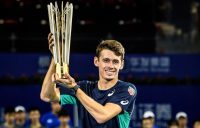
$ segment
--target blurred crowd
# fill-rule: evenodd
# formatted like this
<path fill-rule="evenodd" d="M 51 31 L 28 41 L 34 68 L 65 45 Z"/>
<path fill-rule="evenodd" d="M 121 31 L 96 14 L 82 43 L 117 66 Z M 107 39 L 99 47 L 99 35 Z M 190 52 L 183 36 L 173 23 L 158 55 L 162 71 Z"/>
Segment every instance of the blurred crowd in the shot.
<path fill-rule="evenodd" d="M 188 118 L 187 113 L 181 111 L 181 112 L 176 113 L 175 119 L 172 119 L 167 122 L 167 128 L 189 128 L 188 125 Z M 151 111 L 145 111 L 143 115 L 143 117 L 141 122 L 142 128 L 158 128 L 160 127 L 156 125 L 155 114 Z M 198 119 L 194 121 L 193 124 L 192 128 L 200 128 L 200 119 Z"/>
<path fill-rule="evenodd" d="M 51 103 L 51 111 L 47 112 L 48 113 L 41 114 L 40 109 L 39 107 L 32 107 L 28 110 L 23 106 L 19 105 L 15 107 L 6 107 L 4 111 L 4 116 L 3 122 L 1 122 L 0 128 L 72 128 L 72 124 L 70 118 L 70 114 L 69 116 L 68 110 L 61 106 L 58 102 L 53 102 L 55 103 Z"/>
<path fill-rule="evenodd" d="M 67 109 L 61 106 L 58 102 L 53 102 L 55 103 L 51 103 L 51 109 L 48 113 L 41 114 L 40 109 L 37 107 L 32 107 L 28 110 L 23 106 L 19 105 L 15 107 L 6 107 L 4 111 L 4 118 L 0 125 L 0 128 L 73 128 L 73 124 Z M 176 113 L 175 117 L 167 122 L 166 121 L 167 125 L 166 128 L 189 128 L 188 125 L 188 116 L 186 112 L 181 111 L 177 113 Z M 143 116 L 141 120 L 141 128 L 158 128 L 160 127 L 156 125 L 156 121 L 154 112 L 148 110 L 143 113 Z M 200 119 L 196 119 L 192 124 L 192 128 L 200 128 Z"/>

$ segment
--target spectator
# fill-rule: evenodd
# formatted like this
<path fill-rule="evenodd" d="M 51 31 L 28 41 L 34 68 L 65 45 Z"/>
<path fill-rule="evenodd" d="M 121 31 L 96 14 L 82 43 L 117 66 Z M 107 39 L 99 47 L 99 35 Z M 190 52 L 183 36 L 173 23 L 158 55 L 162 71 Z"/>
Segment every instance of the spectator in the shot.
<path fill-rule="evenodd" d="M 6 109 L 5 107 L 4 116 L 4 122 L 1 126 L 0 124 L 0 128 L 14 128 L 14 112 L 15 112 L 13 107 L 7 107 Z"/>
<path fill-rule="evenodd" d="M 193 128 L 200 128 L 200 118 L 199 120 L 195 120 L 194 125 L 193 123 Z"/>
<path fill-rule="evenodd" d="M 66 109 L 62 108 L 58 113 L 58 117 L 60 122 L 60 124 L 59 128 L 71 128 L 70 124 L 69 126 L 70 121 L 70 117 L 68 111 Z"/>
<path fill-rule="evenodd" d="M 178 112 L 176 115 L 176 119 L 178 123 L 179 127 L 180 128 L 188 128 L 187 124 L 188 122 L 188 118 L 186 113 L 184 112 Z"/>
<path fill-rule="evenodd" d="M 15 128 L 25 128 L 27 124 L 26 115 L 26 109 L 22 106 L 18 105 L 20 106 L 16 106 L 15 109 Z"/>
<path fill-rule="evenodd" d="M 167 124 L 168 125 L 167 128 L 179 128 L 178 123 L 176 120 L 169 120 Z"/>
<path fill-rule="evenodd" d="M 29 110 L 29 114 L 30 124 L 28 128 L 44 128 L 40 122 L 40 112 L 39 108 L 35 107 L 34 107 Z"/>
<path fill-rule="evenodd" d="M 147 111 L 143 114 L 142 123 L 142 128 L 158 128 L 155 124 L 155 114 L 151 111 Z"/>
<path fill-rule="evenodd" d="M 53 128 L 58 127 L 60 123 L 59 124 L 59 120 L 57 116 L 58 113 L 61 109 L 61 104 L 60 106 L 59 102 L 51 102 L 51 110 L 52 111 L 48 112 L 42 116 L 41 121 L 42 125 L 48 128 Z"/>

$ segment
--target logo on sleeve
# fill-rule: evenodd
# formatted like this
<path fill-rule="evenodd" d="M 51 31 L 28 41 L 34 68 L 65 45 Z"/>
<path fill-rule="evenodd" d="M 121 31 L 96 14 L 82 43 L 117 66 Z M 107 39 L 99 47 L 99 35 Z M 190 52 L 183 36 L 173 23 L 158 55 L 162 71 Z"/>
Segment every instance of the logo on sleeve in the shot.
<path fill-rule="evenodd" d="M 125 100 L 120 102 L 122 105 L 126 105 L 130 102 L 128 100 Z"/>
<path fill-rule="evenodd" d="M 128 91 L 131 96 L 133 96 L 135 94 L 135 90 L 131 87 L 129 85 Z"/>
<path fill-rule="evenodd" d="M 108 93 L 108 97 L 112 96 L 114 94 L 115 90 L 115 88 L 112 92 Z"/>

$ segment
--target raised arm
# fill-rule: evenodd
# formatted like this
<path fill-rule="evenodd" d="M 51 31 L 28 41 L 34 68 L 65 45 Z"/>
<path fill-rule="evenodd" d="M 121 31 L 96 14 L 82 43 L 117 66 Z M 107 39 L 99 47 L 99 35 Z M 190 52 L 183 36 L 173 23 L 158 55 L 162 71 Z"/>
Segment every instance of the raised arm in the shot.
<path fill-rule="evenodd" d="M 54 81 L 52 77 L 53 73 L 55 73 L 56 69 L 55 62 L 54 64 L 54 60 L 52 57 L 51 63 L 48 70 L 46 74 L 43 82 L 41 91 L 40 96 L 41 99 L 46 102 L 59 101 L 60 97 L 60 93 L 59 89 L 56 88 L 56 84 L 52 81 Z M 49 32 L 48 39 L 49 49 L 51 52 L 52 54 L 53 39 L 52 35 L 54 34 L 50 33 Z"/>
<path fill-rule="evenodd" d="M 52 79 L 53 79 L 52 76 L 54 72 L 55 74 L 56 67 L 55 69 L 55 64 L 53 59 L 52 57 L 51 63 L 47 72 L 44 79 L 42 86 L 41 93 L 40 92 L 40 97 L 43 101 L 48 102 L 59 101 L 60 97 L 60 92 L 58 88 L 56 88 L 56 84 L 54 83 Z"/>

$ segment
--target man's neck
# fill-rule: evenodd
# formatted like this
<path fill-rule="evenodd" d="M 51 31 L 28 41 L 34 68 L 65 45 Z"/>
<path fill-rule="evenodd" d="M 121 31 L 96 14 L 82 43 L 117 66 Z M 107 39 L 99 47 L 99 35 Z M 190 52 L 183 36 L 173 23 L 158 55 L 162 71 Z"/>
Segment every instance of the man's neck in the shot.
<path fill-rule="evenodd" d="M 40 122 L 35 122 L 31 124 L 31 128 L 37 128 L 41 127 L 41 126 Z"/>
<path fill-rule="evenodd" d="M 99 90 L 107 90 L 113 87 L 114 85 L 115 87 L 116 82 L 117 84 L 118 79 L 114 79 L 110 81 L 104 80 L 105 79 L 100 79 L 98 82 L 98 86 Z"/>
<path fill-rule="evenodd" d="M 58 128 L 70 128 L 69 125 L 65 124 L 66 125 L 62 125 Z"/>

